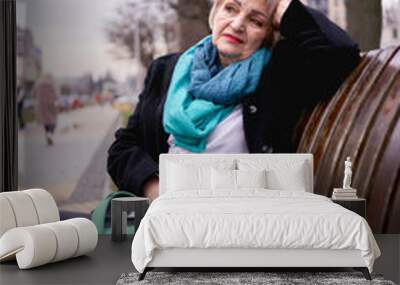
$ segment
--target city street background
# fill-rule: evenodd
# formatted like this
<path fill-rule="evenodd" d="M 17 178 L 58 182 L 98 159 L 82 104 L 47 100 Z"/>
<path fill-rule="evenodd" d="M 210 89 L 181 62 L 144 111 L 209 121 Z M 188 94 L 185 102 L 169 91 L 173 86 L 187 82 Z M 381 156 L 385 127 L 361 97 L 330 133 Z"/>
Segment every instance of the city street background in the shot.
<path fill-rule="evenodd" d="M 99 200 L 110 191 L 110 182 L 106 170 L 107 149 L 113 140 L 115 129 L 121 125 L 119 111 L 112 108 L 110 104 L 102 106 L 95 105 L 72 111 L 66 114 L 60 114 L 59 121 L 54 137 L 54 145 L 50 147 L 46 145 L 43 134 L 44 131 L 41 126 L 34 122 L 27 125 L 23 131 L 19 130 L 19 145 L 20 183 L 20 189 L 33 188 L 43 188 L 50 191 L 62 210 L 86 213 L 88 208 L 93 208 Z"/>

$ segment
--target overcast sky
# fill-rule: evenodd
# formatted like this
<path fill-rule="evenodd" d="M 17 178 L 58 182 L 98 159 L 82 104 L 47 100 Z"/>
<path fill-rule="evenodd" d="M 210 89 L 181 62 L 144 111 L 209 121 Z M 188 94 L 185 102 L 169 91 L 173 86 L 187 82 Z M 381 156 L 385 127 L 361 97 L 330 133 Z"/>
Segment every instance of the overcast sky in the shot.
<path fill-rule="evenodd" d="M 56 77 L 77 76 L 89 71 L 96 77 L 103 74 L 109 69 L 117 78 L 121 80 L 125 79 L 126 75 L 134 73 L 134 67 L 132 62 L 115 61 L 108 51 L 111 47 L 105 36 L 104 27 L 108 20 L 112 19 L 116 7 L 128 0 L 17 0 L 17 22 L 21 25 L 25 24 L 33 33 L 35 43 L 42 50 L 42 62 L 44 71 L 53 73 Z M 27 3 L 26 13 L 24 12 L 23 3 Z"/>

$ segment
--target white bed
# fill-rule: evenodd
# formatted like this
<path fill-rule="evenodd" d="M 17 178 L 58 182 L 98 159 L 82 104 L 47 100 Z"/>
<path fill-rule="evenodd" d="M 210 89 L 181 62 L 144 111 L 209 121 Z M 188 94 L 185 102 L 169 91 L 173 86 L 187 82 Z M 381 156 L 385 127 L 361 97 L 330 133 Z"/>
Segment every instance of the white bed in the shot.
<path fill-rule="evenodd" d="M 161 154 L 160 159 L 160 197 L 152 203 L 141 223 L 132 243 L 132 262 L 143 278 L 147 271 L 156 267 L 238 267 L 353 267 L 361 270 L 368 280 L 372 271 L 374 260 L 381 254 L 366 220 L 322 196 L 313 194 L 313 162 L 311 154 L 178 154 Z"/>

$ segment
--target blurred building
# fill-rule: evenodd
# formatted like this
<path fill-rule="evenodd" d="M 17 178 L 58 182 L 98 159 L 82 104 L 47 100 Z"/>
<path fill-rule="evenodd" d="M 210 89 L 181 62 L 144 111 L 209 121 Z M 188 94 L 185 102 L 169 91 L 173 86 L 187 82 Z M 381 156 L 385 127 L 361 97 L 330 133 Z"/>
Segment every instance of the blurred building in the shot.
<path fill-rule="evenodd" d="M 33 85 L 33 84 L 39 76 L 41 72 L 42 68 L 42 53 L 40 49 L 36 46 L 32 32 L 27 26 L 27 3 L 23 1 L 17 1 L 16 18 L 16 64 L 17 80 L 26 84 L 28 88 Z"/>
<path fill-rule="evenodd" d="M 17 32 L 16 39 L 17 37 L 16 50 L 16 59 L 17 79 L 22 82 L 25 82 L 29 84 L 33 84 L 39 76 L 41 72 L 42 68 L 42 54 L 40 49 L 35 45 L 32 33 L 29 29 L 25 29 L 17 26 Z"/>
<path fill-rule="evenodd" d="M 90 95 L 93 93 L 94 89 L 94 81 L 91 73 L 88 73 L 81 76 L 76 79 L 75 88 L 75 92 L 79 94 L 83 94 Z"/>
<path fill-rule="evenodd" d="M 395 45 L 400 45 L 400 0 L 393 0 L 390 4 L 383 7 L 383 26 L 381 42 L 381 47 L 385 47 Z"/>
<path fill-rule="evenodd" d="M 68 94 L 87 95 L 91 95 L 95 91 L 96 85 L 93 79 L 93 77 L 91 73 L 87 73 L 82 75 L 74 77 L 71 77 L 57 78 L 57 82 L 60 87 L 63 94 Z"/>

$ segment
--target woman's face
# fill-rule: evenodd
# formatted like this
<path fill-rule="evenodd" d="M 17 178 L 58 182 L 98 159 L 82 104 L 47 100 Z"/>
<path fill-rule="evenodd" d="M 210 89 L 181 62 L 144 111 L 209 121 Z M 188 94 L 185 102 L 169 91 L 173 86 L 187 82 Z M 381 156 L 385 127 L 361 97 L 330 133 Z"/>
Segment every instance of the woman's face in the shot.
<path fill-rule="evenodd" d="M 220 7 L 219 6 L 214 17 L 212 36 L 213 43 L 218 50 L 221 63 L 225 66 L 235 61 L 243 60 L 248 57 L 258 49 L 263 43 L 267 34 L 267 26 L 269 22 L 268 15 L 268 5 L 266 0 L 224 0 Z"/>

